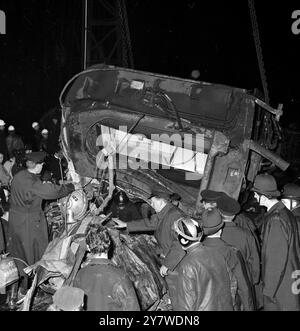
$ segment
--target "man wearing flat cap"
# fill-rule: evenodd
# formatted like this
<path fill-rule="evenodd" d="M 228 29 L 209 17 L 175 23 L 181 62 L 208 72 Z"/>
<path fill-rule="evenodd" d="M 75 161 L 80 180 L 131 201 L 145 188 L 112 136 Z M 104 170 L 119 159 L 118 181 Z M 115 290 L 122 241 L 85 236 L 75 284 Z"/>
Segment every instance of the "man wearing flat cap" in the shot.
<path fill-rule="evenodd" d="M 128 233 L 137 232 L 144 232 L 154 231 L 154 235 L 161 249 L 162 267 L 160 271 L 162 276 L 166 276 L 168 274 L 168 270 L 173 271 L 176 266 L 183 257 L 185 253 L 178 242 L 177 237 L 173 228 L 174 222 L 185 215 L 180 209 L 170 202 L 170 193 L 162 190 L 153 190 L 148 198 L 148 202 L 155 211 L 157 213 L 152 215 L 150 219 L 147 218 L 133 221 L 127 224 L 117 219 L 113 220 L 117 223 L 116 228 L 123 228 L 127 227 Z"/>
<path fill-rule="evenodd" d="M 244 259 L 250 280 L 253 286 L 254 291 L 254 286 L 259 284 L 260 278 L 260 257 L 258 248 L 255 239 L 252 234 L 248 229 L 238 226 L 235 222 L 236 215 L 240 212 L 240 205 L 236 200 L 224 193 L 222 197 L 217 201 L 217 207 L 224 222 L 224 226 L 221 237 L 226 243 L 235 247 L 240 251 Z"/>
<path fill-rule="evenodd" d="M 48 234 L 47 225 L 41 205 L 43 199 L 55 199 L 64 197 L 74 191 L 74 184 L 56 185 L 48 183 L 42 183 L 39 177 L 41 172 L 46 154 L 43 152 L 33 152 L 26 155 L 26 170 L 22 170 L 15 175 L 12 181 L 11 188 L 9 216 L 9 227 L 8 232 L 9 236 L 8 245 L 8 250 L 11 256 L 21 259 L 29 265 L 32 265 L 40 260 L 48 244 Z M 18 261 L 16 261 L 20 274 L 23 278 L 22 288 L 27 291 L 27 277 L 23 270 L 26 266 Z"/>
<path fill-rule="evenodd" d="M 221 255 L 226 262 L 231 283 L 232 297 L 235 311 L 250 311 L 255 310 L 255 299 L 253 295 L 252 285 L 250 281 L 243 257 L 239 250 L 235 247 L 228 244 L 221 239 L 222 231 L 224 226 L 224 222 L 217 208 L 205 211 L 202 216 L 202 224 L 205 237 L 202 244 L 215 255 Z"/>
<path fill-rule="evenodd" d="M 295 218 L 291 211 L 286 208 L 282 202 L 278 200 L 280 193 L 277 188 L 276 180 L 273 176 L 266 174 L 261 174 L 256 176 L 252 189 L 259 204 L 266 207 L 267 211 L 264 217 L 262 228 L 262 274 L 264 310 L 273 310 L 278 311 L 291 310 L 300 311 L 300 296 L 295 294 L 292 290 L 294 281 L 293 274 L 296 270 L 300 270 L 300 247 L 298 230 Z"/>

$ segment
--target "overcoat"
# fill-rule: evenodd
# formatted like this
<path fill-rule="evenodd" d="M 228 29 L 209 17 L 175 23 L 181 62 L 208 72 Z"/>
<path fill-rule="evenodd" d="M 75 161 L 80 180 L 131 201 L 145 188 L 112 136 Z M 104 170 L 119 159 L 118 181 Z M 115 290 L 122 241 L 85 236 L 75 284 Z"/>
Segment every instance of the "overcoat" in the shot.
<path fill-rule="evenodd" d="M 294 273 L 300 270 L 300 249 L 298 228 L 293 214 L 284 206 L 282 202 L 277 202 L 265 215 L 262 231 L 262 278 L 263 284 L 264 306 L 264 310 L 287 310 L 300 311 L 300 295 L 296 293 L 294 287 L 296 279 Z"/>
<path fill-rule="evenodd" d="M 14 176 L 11 186 L 10 204 L 8 226 L 8 250 L 11 256 L 21 259 L 29 265 L 33 264 L 40 260 L 48 244 L 48 234 L 47 223 L 41 205 L 43 199 L 54 199 L 63 197 L 75 190 L 73 184 L 62 185 L 58 185 L 47 183 L 42 183 L 38 175 L 33 174 L 26 170 L 22 170 Z M 24 275 L 23 269 L 27 266 L 16 260 L 20 274 Z"/>

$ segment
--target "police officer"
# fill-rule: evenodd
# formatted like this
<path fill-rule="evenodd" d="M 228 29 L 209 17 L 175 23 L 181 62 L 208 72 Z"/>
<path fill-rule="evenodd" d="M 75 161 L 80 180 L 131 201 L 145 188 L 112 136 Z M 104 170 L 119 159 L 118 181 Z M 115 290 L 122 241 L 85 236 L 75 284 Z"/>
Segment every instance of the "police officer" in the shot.
<path fill-rule="evenodd" d="M 154 235 L 161 250 L 160 255 L 162 259 L 162 265 L 160 272 L 162 276 L 166 276 L 169 271 L 173 271 L 177 264 L 178 264 L 185 254 L 178 241 L 173 228 L 174 222 L 185 215 L 180 209 L 171 203 L 170 198 L 170 194 L 164 191 L 158 190 L 153 190 L 149 198 L 148 202 L 155 211 L 156 213 L 151 216 L 150 219 L 143 219 L 137 220 L 127 223 L 120 221 L 122 220 L 115 219 L 116 224 L 116 228 L 127 228 L 129 233 L 136 232 L 144 232 L 154 231 Z"/>
<path fill-rule="evenodd" d="M 46 154 L 43 152 L 34 152 L 26 155 L 26 170 L 22 170 L 15 175 L 12 181 L 11 188 L 9 216 L 8 241 L 8 250 L 11 256 L 21 259 L 28 265 L 32 265 L 40 260 L 48 244 L 48 235 L 47 224 L 41 206 L 43 199 L 55 199 L 63 197 L 74 191 L 74 184 L 57 185 L 46 183 L 42 183 L 39 177 L 41 172 Z M 26 266 L 17 261 L 19 272 L 23 279 L 22 288 L 23 292 L 27 290 L 27 277 L 23 270 Z"/>
<path fill-rule="evenodd" d="M 281 194 L 278 190 L 276 181 L 273 176 L 266 174 L 259 174 L 255 179 L 252 189 L 259 204 L 266 207 L 267 211 L 264 217 L 262 229 L 262 272 L 263 292 L 264 310 L 274 310 L 278 311 L 291 310 L 300 310 L 300 296 L 292 292 L 292 288 L 294 280 L 292 276 L 295 270 L 300 270 L 300 254 L 299 249 L 300 245 L 296 222 L 294 215 L 278 199 Z"/>
<path fill-rule="evenodd" d="M 217 208 L 205 211 L 202 216 L 203 229 L 205 237 L 204 236 L 203 244 L 210 252 L 210 254 L 221 255 L 226 261 L 231 282 L 232 295 L 234 303 L 234 310 L 243 310 L 250 311 L 255 310 L 255 299 L 253 295 L 252 284 L 251 284 L 243 257 L 238 249 L 228 244 L 223 240 L 221 238 L 224 222 Z"/>
<path fill-rule="evenodd" d="M 247 269 L 250 280 L 253 286 L 253 292 L 254 290 L 254 286 L 259 284 L 260 280 L 260 257 L 258 248 L 254 237 L 251 232 L 247 229 L 239 226 L 235 223 L 236 216 L 240 211 L 240 204 L 236 200 L 224 193 L 223 196 L 218 199 L 217 207 L 224 222 L 224 226 L 221 237 L 226 243 L 235 247 L 240 251 L 243 256 Z M 256 297 L 254 293 L 252 294 Z"/>

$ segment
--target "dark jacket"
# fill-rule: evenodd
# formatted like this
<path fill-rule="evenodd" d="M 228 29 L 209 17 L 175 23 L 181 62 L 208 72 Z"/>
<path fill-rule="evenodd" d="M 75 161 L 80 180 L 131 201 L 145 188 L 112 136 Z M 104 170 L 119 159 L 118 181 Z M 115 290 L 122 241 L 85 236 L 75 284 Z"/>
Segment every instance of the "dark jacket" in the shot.
<path fill-rule="evenodd" d="M 84 267 L 77 274 L 74 281 L 74 286 L 83 289 L 87 297 L 87 302 L 86 311 L 139 311 L 140 309 L 137 297 L 133 285 L 123 270 L 115 265 L 107 259 L 96 258 L 98 259 L 93 259 Z"/>
<path fill-rule="evenodd" d="M 236 225 L 235 222 L 226 222 L 222 232 L 222 239 L 227 243 L 232 246 L 236 247 L 242 254 L 248 271 L 249 271 L 250 280 L 252 281 L 252 284 L 258 284 L 260 279 L 260 257 L 257 245 L 255 239 L 249 230 L 245 228 L 242 228 Z"/>
<path fill-rule="evenodd" d="M 293 294 L 292 287 L 295 280 L 292 276 L 293 272 L 300 269 L 300 253 L 299 234 L 295 219 L 292 213 L 281 202 L 277 202 L 265 215 L 262 231 L 262 274 L 264 302 L 264 310 L 291 310 L 300 311 L 300 296 Z"/>
<path fill-rule="evenodd" d="M 250 311 L 255 310 L 255 301 L 252 284 L 249 279 L 245 263 L 241 254 L 235 247 L 229 245 L 220 238 L 204 238 L 203 245 L 209 249 L 211 254 L 220 254 L 224 259 L 226 263 L 230 276 L 233 301 L 235 310 L 241 310 Z"/>
<path fill-rule="evenodd" d="M 159 213 L 155 214 L 149 219 L 142 219 L 131 222 L 127 224 L 127 228 L 129 232 L 143 232 L 154 231 L 154 235 L 162 251 L 161 253 L 163 258 L 162 263 L 166 266 L 171 270 L 173 270 L 183 257 L 185 255 L 185 251 L 182 248 L 177 239 L 177 235 L 173 229 L 173 225 L 176 220 L 184 216 L 183 212 L 178 208 L 169 202 Z"/>
<path fill-rule="evenodd" d="M 222 255 L 205 247 L 200 243 L 187 250 L 187 253 L 175 270 L 178 274 L 176 278 L 176 288 L 171 299 L 173 310 L 182 311 L 233 311 L 233 302 L 231 294 L 231 284 L 225 261 Z"/>
<path fill-rule="evenodd" d="M 8 250 L 12 256 L 24 260 L 27 264 L 31 265 L 40 260 L 48 244 L 48 237 L 47 224 L 41 206 L 43 199 L 54 199 L 64 197 L 74 190 L 73 184 L 62 186 L 47 183 L 43 184 L 38 176 L 29 172 L 28 170 L 22 170 L 13 177 L 11 188 L 9 216 L 8 241 Z M 25 266 L 17 261 L 21 273 Z"/>
<path fill-rule="evenodd" d="M 9 134 L 6 139 L 7 148 L 9 156 L 10 157 L 14 156 L 13 155 L 13 151 L 18 150 L 23 150 L 24 148 L 24 144 L 20 136 L 14 133 L 10 134 Z"/>

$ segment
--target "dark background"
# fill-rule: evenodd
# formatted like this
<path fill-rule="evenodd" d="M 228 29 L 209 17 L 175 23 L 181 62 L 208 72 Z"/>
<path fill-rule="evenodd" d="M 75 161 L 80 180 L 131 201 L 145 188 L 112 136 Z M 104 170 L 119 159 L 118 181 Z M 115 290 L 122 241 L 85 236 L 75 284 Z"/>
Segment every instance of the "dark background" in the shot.
<path fill-rule="evenodd" d="M 128 19 L 131 37 L 135 69 L 175 76 L 189 78 L 192 70 L 196 69 L 200 70 L 200 80 L 250 89 L 262 89 L 252 32 L 247 0 L 210 1 L 174 0 L 127 0 Z M 30 131 L 32 121 L 38 120 L 45 112 L 58 104 L 59 95 L 63 87 L 72 76 L 82 70 L 82 31 L 83 13 L 81 0 L 0 0 L 0 9 L 6 12 L 7 26 L 7 35 L 0 35 L 0 118 L 5 120 L 8 125 L 12 124 L 16 126 L 16 130 L 23 135 Z M 279 1 L 275 3 L 268 1 L 255 1 L 270 98 L 272 106 L 277 107 L 278 103 L 284 103 L 283 124 L 297 121 L 300 104 L 299 88 L 300 74 L 300 35 L 294 35 L 291 30 L 293 11 L 300 8 L 296 1 Z"/>

